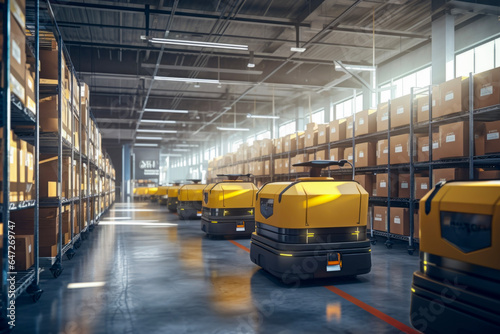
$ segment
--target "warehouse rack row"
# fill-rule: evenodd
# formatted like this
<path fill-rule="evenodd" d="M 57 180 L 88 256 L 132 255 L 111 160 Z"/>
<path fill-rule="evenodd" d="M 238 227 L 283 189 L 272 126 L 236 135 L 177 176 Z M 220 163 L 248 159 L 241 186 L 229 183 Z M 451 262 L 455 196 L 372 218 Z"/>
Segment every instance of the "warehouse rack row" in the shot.
<path fill-rule="evenodd" d="M 386 114 L 387 128 L 383 130 L 356 136 L 356 112 L 348 123 L 352 123 L 352 133 L 351 137 L 316 145 L 306 146 L 299 142 L 300 133 L 293 134 L 296 149 L 273 153 L 280 144 L 266 141 L 275 147 L 266 148 L 266 154 L 259 156 L 255 153 L 248 159 L 227 159 L 227 156 L 216 158 L 209 163 L 209 179 L 215 179 L 215 174 L 226 173 L 255 173 L 253 163 L 262 163 L 265 173 L 252 177 L 257 186 L 270 181 L 285 181 L 309 175 L 303 169 L 291 167 L 294 163 L 302 162 L 294 159 L 303 155 L 303 160 L 322 159 L 330 158 L 334 160 L 347 159 L 354 165 L 355 174 L 354 178 L 366 188 L 372 189 L 372 184 L 368 184 L 361 178 L 366 174 L 386 174 L 387 196 L 380 196 L 370 192 L 370 207 L 385 206 L 385 228 L 374 228 L 374 213 L 370 210 L 370 228 L 368 232 L 373 244 L 378 240 L 374 236 L 386 237 L 385 246 L 392 248 L 394 238 L 408 242 L 408 251 L 411 255 L 416 249 L 415 245 L 418 241 L 418 220 L 415 215 L 419 207 L 420 196 L 416 197 L 416 173 L 422 173 L 424 178 L 428 178 L 427 189 L 431 189 L 433 184 L 433 170 L 446 168 L 463 169 L 468 174 L 457 178 L 472 180 L 478 178 L 476 168 L 492 168 L 498 170 L 500 165 L 500 150 L 486 153 L 476 150 L 475 125 L 479 122 L 500 121 L 500 104 L 477 107 L 474 97 L 483 96 L 474 90 L 474 75 L 470 74 L 467 80 L 463 78 L 454 80 L 462 81 L 459 85 L 466 86 L 468 93 L 459 99 L 467 101 L 467 105 L 461 105 L 461 109 L 454 110 L 448 114 L 436 116 L 433 110 L 434 99 L 433 92 L 436 87 L 413 88 L 409 97 L 409 111 L 408 120 L 417 120 L 417 112 L 427 113 L 427 119 L 422 121 L 409 121 L 404 125 L 395 127 L 391 124 L 393 101 L 388 101 Z M 464 140 L 465 146 L 462 156 L 434 159 L 432 146 L 435 141 L 435 130 L 442 126 L 452 124 L 465 121 L 463 134 L 472 140 Z M 381 141 L 387 140 L 387 163 L 360 167 L 356 167 L 357 158 L 356 153 L 358 144 Z M 404 163 L 391 162 L 391 141 L 402 135 L 408 135 L 408 161 Z M 399 233 L 392 233 L 390 220 L 392 208 L 403 208 L 408 222 L 408 228 Z M 392 189 L 400 171 L 410 176 L 408 182 L 409 191 L 407 196 L 401 197 Z M 427 137 L 428 156 L 427 161 L 416 161 L 416 137 Z M 330 169 L 323 172 L 326 176 L 333 176 L 337 179 L 350 179 L 353 175 L 352 168 L 344 168 Z M 345 148 L 344 155 L 330 157 L 331 149 Z M 486 176 L 478 176 L 482 178 L 498 178 L 498 172 L 492 176 L 483 171 Z M 275 163 L 280 160 L 285 160 L 285 166 L 280 168 Z M 427 100 L 426 108 L 422 108 L 422 100 Z M 498 132 L 488 134 L 494 139 Z M 350 156 L 345 153 L 349 148 Z M 499 67 L 491 71 L 500 71 Z M 276 174 L 278 167 L 281 172 Z M 440 181 L 434 179 L 434 184 Z M 382 220 L 377 216 L 376 220 Z"/>
<path fill-rule="evenodd" d="M 70 260 L 101 216 L 114 201 L 115 172 L 109 157 L 101 148 L 101 134 L 90 111 L 88 87 L 79 81 L 61 37 L 50 3 L 33 0 L 28 2 L 25 9 L 23 1 L 4 1 L 1 5 L 3 22 L 2 33 L 3 40 L 2 51 L 4 55 L 11 55 L 11 45 L 21 50 L 2 60 L 3 85 L 1 91 L 1 121 L 2 181 L 2 202 L 0 208 L 2 216 L 2 270 L 15 278 L 14 300 L 26 290 L 36 302 L 43 292 L 39 285 L 39 276 L 43 269 L 48 268 L 56 279 L 63 270 L 63 256 Z M 2 275 L 1 308 L 1 326 L 7 329 L 7 307 L 11 302 L 12 292 L 9 288 L 6 275 Z M 47 246 L 46 234 L 50 234 L 53 244 Z M 18 237 L 15 256 L 10 250 Z M 25 72 L 19 76 L 15 61 Z M 41 236 L 42 227 L 45 233 Z"/>

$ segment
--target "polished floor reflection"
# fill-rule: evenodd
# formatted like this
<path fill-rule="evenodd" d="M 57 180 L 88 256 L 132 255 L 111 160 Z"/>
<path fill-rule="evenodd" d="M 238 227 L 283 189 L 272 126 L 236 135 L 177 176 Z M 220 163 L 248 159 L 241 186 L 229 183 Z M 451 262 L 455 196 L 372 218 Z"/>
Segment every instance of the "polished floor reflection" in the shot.
<path fill-rule="evenodd" d="M 409 321 L 410 286 L 413 271 L 418 268 L 418 256 L 408 256 L 402 243 L 387 251 L 382 242 L 373 247 L 373 267 L 371 273 L 351 280 L 323 280 L 286 286 L 251 263 L 247 250 L 251 243 L 247 238 L 233 241 L 206 239 L 200 228 L 200 221 L 182 221 L 163 207 L 149 203 L 116 203 L 70 261 L 64 260 L 64 272 L 55 280 L 47 270 L 42 275 L 43 296 L 36 305 L 26 294 L 17 299 L 16 333 L 65 334 L 106 333 L 282 333 L 388 333 L 411 332 Z"/>

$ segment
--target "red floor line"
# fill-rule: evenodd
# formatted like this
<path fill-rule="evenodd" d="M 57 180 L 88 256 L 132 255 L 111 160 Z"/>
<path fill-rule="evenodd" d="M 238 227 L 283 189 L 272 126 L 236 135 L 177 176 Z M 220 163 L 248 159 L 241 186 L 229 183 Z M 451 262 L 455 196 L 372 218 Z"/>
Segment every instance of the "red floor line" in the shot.
<path fill-rule="evenodd" d="M 229 240 L 229 242 L 230 242 L 241 249 L 247 252 L 250 252 L 249 248 L 246 247 L 238 243 L 233 240 Z"/>
<path fill-rule="evenodd" d="M 325 288 L 345 299 L 375 316 L 396 328 L 405 333 L 414 334 L 418 334 L 420 332 L 408 326 L 393 318 L 373 307 L 365 303 L 334 286 L 325 286 Z"/>

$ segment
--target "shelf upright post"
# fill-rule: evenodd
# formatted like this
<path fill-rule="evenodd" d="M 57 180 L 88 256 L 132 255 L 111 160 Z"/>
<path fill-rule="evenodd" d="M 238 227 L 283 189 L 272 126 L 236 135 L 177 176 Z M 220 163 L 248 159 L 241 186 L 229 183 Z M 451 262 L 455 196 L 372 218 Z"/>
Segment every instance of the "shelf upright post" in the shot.
<path fill-rule="evenodd" d="M 387 239 L 385 243 L 387 248 L 391 248 L 393 243 L 392 243 L 390 235 L 391 205 L 392 186 L 391 183 L 391 165 L 390 167 L 391 161 L 390 157 L 391 149 L 391 110 L 392 100 L 388 100 L 388 126 L 387 133 L 388 143 L 387 141 L 388 149 L 388 155 L 387 160 L 388 158 L 387 171 L 387 187 L 388 191 L 387 200 Z"/>
<path fill-rule="evenodd" d="M 9 229 L 9 209 L 10 205 L 9 200 L 10 190 L 10 186 L 9 182 L 10 178 L 10 142 L 11 114 L 10 77 L 10 57 L 4 55 L 10 55 L 10 45 L 11 41 L 10 26 L 10 0 L 4 0 L 3 17 L 3 42 L 2 51 L 4 56 L 2 61 L 3 66 L 2 70 L 4 87 L 2 89 L 2 104 L 3 142 L 3 176 L 2 192 L 3 200 L 2 206 L 3 224 L 3 233 L 2 266 L 2 309 L 1 313 L 2 317 L 0 327 L 9 328 L 7 317 L 8 313 L 7 309 L 10 301 L 8 290 L 7 274 L 9 271 L 8 251 Z"/>
<path fill-rule="evenodd" d="M 433 106 L 433 100 L 432 85 L 430 85 L 428 95 L 429 95 L 428 104 L 429 105 L 428 112 L 428 140 L 429 172 L 429 188 L 432 188 L 432 182 L 433 166 L 432 162 L 433 160 L 433 135 L 432 128 L 433 110 L 432 112 Z"/>
<path fill-rule="evenodd" d="M 356 96 L 356 90 L 353 90 L 354 105 L 352 109 L 353 120 L 352 127 L 352 180 L 354 180 L 355 172 L 355 166 L 356 168 L 355 159 L 356 155 L 355 146 L 355 139 L 356 119 L 356 110 L 355 106 Z"/>
<path fill-rule="evenodd" d="M 79 202 L 78 203 L 78 218 L 77 216 L 78 224 L 78 232 L 80 235 L 80 241 L 81 243 L 82 220 L 81 218 L 82 214 L 82 201 L 83 201 L 81 185 L 82 185 L 83 170 L 82 161 L 83 150 L 82 141 L 82 137 L 83 131 L 82 133 L 83 123 L 82 114 L 81 91 L 81 83 L 79 83 L 80 93 L 78 97 L 79 109 L 80 113 L 79 132 L 78 141 L 79 139 L 79 148 L 80 152 L 79 159 L 79 168 L 78 193 Z"/>
<path fill-rule="evenodd" d="M 409 218 L 410 225 L 409 232 L 410 230 L 409 240 L 408 251 L 411 256 L 415 250 L 413 241 L 414 223 L 414 217 L 415 183 L 415 179 L 414 172 L 415 174 L 414 161 L 414 117 L 414 99 L 415 95 L 414 91 L 415 89 L 413 86 L 411 89 L 411 95 L 410 102 L 411 100 L 410 109 L 410 136 L 409 140 L 410 146 L 410 187 L 409 185 L 410 190 L 409 213 L 410 217 Z"/>
<path fill-rule="evenodd" d="M 39 163 L 40 145 L 39 138 L 40 130 L 39 125 L 40 121 L 39 108 L 39 82 L 40 78 L 39 69 L 39 62 L 40 54 L 39 50 L 40 42 L 39 24 L 40 18 L 40 5 L 39 0 L 35 0 L 35 80 L 34 84 L 35 92 L 35 107 L 36 112 L 35 137 L 34 177 L 35 183 L 35 196 L 34 219 L 34 258 L 35 278 L 33 283 L 33 287 L 38 289 L 39 281 L 39 202 L 40 198 L 39 187 Z"/>
<path fill-rule="evenodd" d="M 71 66 L 71 73 L 70 78 L 71 76 L 70 91 L 70 105 L 71 107 L 70 112 L 72 125 L 71 127 L 72 131 L 71 138 L 71 159 L 68 174 L 70 177 L 71 197 L 72 199 L 75 197 L 74 194 L 75 189 L 73 189 L 74 183 L 76 179 L 75 170 L 73 167 L 75 155 L 74 156 L 75 150 L 75 136 L 74 136 L 76 116 L 74 112 L 74 88 L 75 90 L 74 83 L 74 76 L 73 69 Z M 72 200 L 70 206 L 71 210 L 70 211 L 70 242 L 73 242 L 74 232 L 74 209 L 75 211 L 74 201 Z"/>
<path fill-rule="evenodd" d="M 90 199 L 91 193 L 90 184 L 91 164 L 90 160 L 91 158 L 91 154 L 93 154 L 90 149 L 90 127 L 91 129 L 90 114 L 91 110 L 90 109 L 90 103 L 87 103 L 87 118 L 86 116 L 87 130 L 86 128 L 87 134 L 86 138 L 87 146 L 87 177 L 86 181 L 87 187 L 86 196 L 87 194 L 86 216 L 86 218 L 87 230 L 90 226 Z M 84 234 L 87 235 L 87 232 Z"/>
<path fill-rule="evenodd" d="M 58 110 L 58 178 L 57 190 L 58 200 L 58 231 L 59 235 L 58 240 L 58 254 L 56 262 L 56 265 L 62 266 L 62 244 L 63 240 L 62 227 L 62 217 L 63 219 L 62 210 L 62 163 L 63 147 L 62 136 L 63 127 L 62 120 L 62 112 L 63 94 L 64 94 L 62 81 L 63 79 L 63 69 L 62 65 L 63 55 L 63 45 L 62 36 L 59 34 L 58 39 Z"/>
<path fill-rule="evenodd" d="M 471 71 L 469 74 L 469 133 L 469 162 L 468 160 L 469 166 L 469 179 L 472 180 L 474 179 L 474 149 L 475 145 L 474 128 L 474 116 L 473 118 L 474 112 L 474 77 Z"/>

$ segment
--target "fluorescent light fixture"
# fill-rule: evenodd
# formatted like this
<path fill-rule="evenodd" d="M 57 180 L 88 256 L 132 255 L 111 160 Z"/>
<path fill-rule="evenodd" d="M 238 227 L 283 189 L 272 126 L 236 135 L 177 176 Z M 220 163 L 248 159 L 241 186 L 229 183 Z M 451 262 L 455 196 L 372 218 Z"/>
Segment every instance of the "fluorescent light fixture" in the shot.
<path fill-rule="evenodd" d="M 177 131 L 175 130 L 163 130 L 145 129 L 137 129 L 137 132 L 141 132 L 154 133 L 177 133 Z"/>
<path fill-rule="evenodd" d="M 70 289 L 89 288 L 101 287 L 105 285 L 107 283 L 105 282 L 83 282 L 79 283 L 72 283 L 68 284 L 67 288 Z"/>
<path fill-rule="evenodd" d="M 106 217 L 108 218 L 103 218 L 103 220 L 130 220 L 133 218 L 131 217 Z"/>
<path fill-rule="evenodd" d="M 281 118 L 279 116 L 265 115 L 257 115 L 247 114 L 247 118 L 262 119 L 277 119 Z"/>
<path fill-rule="evenodd" d="M 200 41 L 180 40 L 175 39 L 155 38 L 149 38 L 149 42 L 153 43 L 162 44 L 166 44 L 186 46 L 190 46 L 210 48 L 216 48 L 229 49 L 247 51 L 248 47 L 247 45 L 229 44 L 224 43 L 204 42 Z M 147 36 L 141 36 L 141 40 L 147 40 Z"/>
<path fill-rule="evenodd" d="M 177 121 L 169 120 L 141 120 L 141 123 L 148 123 L 165 124 L 175 124 L 176 122 Z"/>
<path fill-rule="evenodd" d="M 219 80 L 215 79 L 208 79 L 192 78 L 172 77 L 155 76 L 153 80 L 166 81 L 184 82 L 191 83 L 210 83 L 219 84 L 220 82 Z"/>
<path fill-rule="evenodd" d="M 137 143 L 133 145 L 136 147 L 158 147 L 158 144 L 150 143 Z"/>
<path fill-rule="evenodd" d="M 293 52 L 295 52 L 302 53 L 306 51 L 306 48 L 296 47 L 292 47 L 289 49 Z"/>
<path fill-rule="evenodd" d="M 200 86 L 198 82 L 197 81 L 194 85 L 194 88 L 200 88 Z"/>
<path fill-rule="evenodd" d="M 199 147 L 199 145 L 195 144 L 175 144 L 175 146 L 180 147 Z"/>
<path fill-rule="evenodd" d="M 371 66 L 355 65 L 348 65 L 344 64 L 344 66 L 347 70 L 362 71 L 374 72 L 376 70 L 375 68 Z M 343 68 L 339 65 L 335 65 L 335 70 L 343 70 Z"/>
<path fill-rule="evenodd" d="M 155 112 L 172 113 L 180 113 L 185 114 L 189 112 L 188 110 L 181 110 L 163 109 L 145 108 L 144 111 L 147 112 Z"/>
<path fill-rule="evenodd" d="M 181 157 L 184 155 L 180 154 L 165 154 L 166 156 L 173 157 Z"/>
<path fill-rule="evenodd" d="M 191 150 L 187 149 L 175 148 L 173 149 L 172 150 L 172 151 L 177 152 L 188 152 Z"/>
<path fill-rule="evenodd" d="M 249 61 L 247 65 L 248 68 L 253 68 L 255 67 L 254 58 L 254 51 L 250 51 L 250 56 Z"/>
<path fill-rule="evenodd" d="M 137 136 L 136 139 L 139 140 L 161 140 L 164 138 L 160 137 L 155 137 L 141 136 Z"/>
<path fill-rule="evenodd" d="M 248 63 L 247 66 L 249 68 L 255 68 L 255 64 L 253 63 Z"/>
<path fill-rule="evenodd" d="M 226 111 L 231 110 L 231 107 L 224 107 L 223 109 Z"/>
<path fill-rule="evenodd" d="M 233 128 L 221 127 L 217 127 L 218 130 L 225 131 L 248 131 L 251 129 L 247 128 Z"/>

